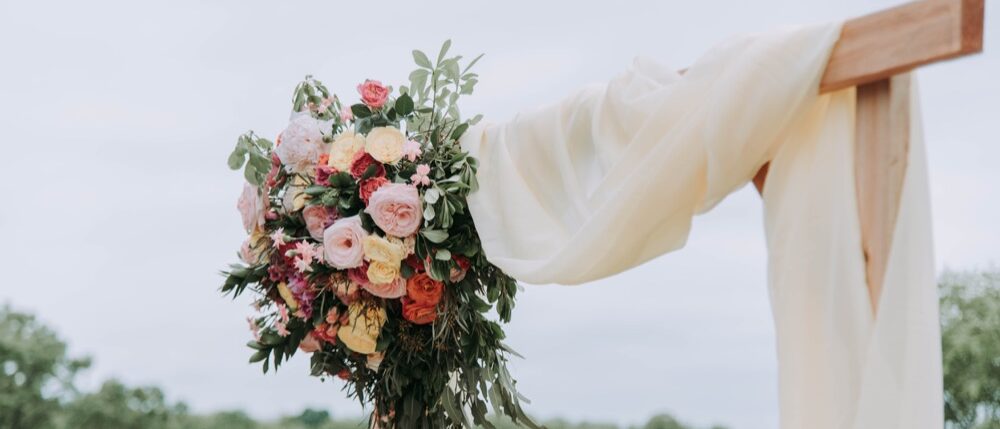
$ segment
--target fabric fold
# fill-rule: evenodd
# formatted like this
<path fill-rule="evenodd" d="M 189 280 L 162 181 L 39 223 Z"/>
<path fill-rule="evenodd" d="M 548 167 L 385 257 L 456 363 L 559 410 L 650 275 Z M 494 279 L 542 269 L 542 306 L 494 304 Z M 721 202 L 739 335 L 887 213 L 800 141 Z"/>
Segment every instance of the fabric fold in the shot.
<path fill-rule="evenodd" d="M 820 96 L 816 90 L 830 52 L 839 35 L 840 24 L 824 24 L 734 38 L 710 50 L 683 75 L 643 58 L 607 84 L 589 87 L 555 104 L 522 114 L 507 123 L 481 124 L 467 131 L 461 144 L 480 160 L 480 190 L 468 199 L 488 259 L 521 282 L 579 284 L 612 275 L 684 246 L 694 216 L 713 207 L 726 196 L 746 185 L 765 162 L 772 162 L 763 196 L 769 257 L 769 289 L 777 336 L 781 428 L 940 428 L 943 424 L 939 330 L 924 152 L 918 111 L 911 114 L 909 165 L 877 317 L 873 316 L 868 299 L 854 179 L 854 88 Z"/>

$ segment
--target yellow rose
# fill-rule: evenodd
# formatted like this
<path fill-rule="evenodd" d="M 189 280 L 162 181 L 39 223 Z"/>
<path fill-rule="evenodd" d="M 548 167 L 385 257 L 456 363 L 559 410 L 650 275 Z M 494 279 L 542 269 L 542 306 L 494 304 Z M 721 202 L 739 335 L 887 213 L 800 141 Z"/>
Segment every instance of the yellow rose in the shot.
<path fill-rule="evenodd" d="M 291 310 L 293 311 L 297 310 L 298 304 L 292 293 L 288 287 L 286 283 L 282 282 L 277 285 L 279 294 Z"/>
<path fill-rule="evenodd" d="M 365 151 L 378 161 L 385 164 L 393 164 L 400 160 L 403 156 L 403 150 L 406 139 L 402 132 L 395 128 L 389 127 L 379 127 L 371 130 L 367 136 L 365 146 Z"/>
<path fill-rule="evenodd" d="M 377 284 L 386 284 L 394 281 L 399 274 L 400 266 L 399 262 L 393 263 L 387 263 L 375 261 L 370 264 L 367 271 L 367 276 L 370 283 Z"/>
<path fill-rule="evenodd" d="M 297 175 L 295 175 L 290 184 L 285 191 L 282 202 L 283 202 L 283 206 L 287 212 L 295 212 L 301 210 L 309 199 L 310 197 L 304 193 L 305 188 L 309 185 L 309 181 Z"/>
<path fill-rule="evenodd" d="M 369 235 L 364 238 L 363 247 L 365 257 L 370 261 L 384 263 L 390 265 L 398 265 L 407 255 L 407 250 L 399 239 L 394 242 L 382 237 L 375 235 Z"/>
<path fill-rule="evenodd" d="M 337 335 L 341 342 L 351 350 L 364 354 L 371 354 L 375 352 L 377 340 L 383 325 L 387 319 L 387 314 L 384 308 L 370 304 L 366 304 L 359 301 L 355 301 L 349 305 L 348 311 L 349 319 L 348 325 L 340 326 Z"/>
<path fill-rule="evenodd" d="M 351 131 L 345 131 L 336 137 L 333 143 L 330 145 L 328 165 L 339 171 L 348 171 L 356 154 L 365 148 L 366 137 Z"/>

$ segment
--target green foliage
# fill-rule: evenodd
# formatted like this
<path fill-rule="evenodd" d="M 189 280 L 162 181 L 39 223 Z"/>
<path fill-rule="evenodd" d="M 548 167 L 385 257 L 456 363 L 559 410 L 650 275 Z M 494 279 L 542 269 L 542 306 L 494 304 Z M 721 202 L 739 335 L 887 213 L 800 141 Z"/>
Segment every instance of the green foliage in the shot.
<path fill-rule="evenodd" d="M 271 166 L 271 161 L 269 153 L 274 144 L 268 140 L 257 136 L 251 131 L 240 136 L 234 149 L 228 159 L 228 165 L 231 170 L 238 170 L 245 165 L 244 172 L 244 176 L 247 182 L 257 187 L 261 186 Z"/>
<path fill-rule="evenodd" d="M 171 423 L 183 414 L 182 407 L 168 405 L 161 390 L 155 387 L 147 387 L 129 388 L 117 381 L 111 380 L 105 382 L 98 391 L 83 395 L 67 405 L 64 410 L 64 417 L 66 424 L 78 429 L 167 429 L 172 427 Z"/>
<path fill-rule="evenodd" d="M 945 273 L 940 282 L 943 361 L 945 393 L 945 417 L 949 427 L 965 429 L 1000 429 L 1000 271 L 984 272 Z"/>
<path fill-rule="evenodd" d="M 35 428 L 40 429 L 51 428 L 59 408 L 59 399 L 73 392 L 73 379 L 79 371 L 88 367 L 90 363 L 88 359 L 72 359 L 67 357 L 66 344 L 51 330 L 42 324 L 32 315 L 16 312 L 6 305 L 0 308 L 0 429 Z"/>

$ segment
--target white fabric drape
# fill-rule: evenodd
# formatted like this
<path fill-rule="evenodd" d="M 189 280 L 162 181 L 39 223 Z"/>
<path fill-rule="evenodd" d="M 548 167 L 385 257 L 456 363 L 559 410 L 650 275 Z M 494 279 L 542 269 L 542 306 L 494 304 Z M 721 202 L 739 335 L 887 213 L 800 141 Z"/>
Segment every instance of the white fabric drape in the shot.
<path fill-rule="evenodd" d="M 910 158 L 880 306 L 874 318 L 868 300 L 854 182 L 854 89 L 821 96 L 815 93 L 828 56 L 839 35 L 839 24 L 798 28 L 738 38 L 712 49 L 683 75 L 643 59 L 608 84 L 585 89 L 559 103 L 517 116 L 505 124 L 482 124 L 468 131 L 461 144 L 480 159 L 480 191 L 470 197 L 470 207 L 488 258 L 512 276 L 529 283 L 578 284 L 618 273 L 684 245 L 694 215 L 712 207 L 728 194 L 746 185 L 761 165 L 772 160 L 763 196 L 769 255 L 769 287 L 776 326 L 782 428 L 941 428 L 942 422 L 940 347 L 926 176 L 919 115 L 913 112 Z"/>

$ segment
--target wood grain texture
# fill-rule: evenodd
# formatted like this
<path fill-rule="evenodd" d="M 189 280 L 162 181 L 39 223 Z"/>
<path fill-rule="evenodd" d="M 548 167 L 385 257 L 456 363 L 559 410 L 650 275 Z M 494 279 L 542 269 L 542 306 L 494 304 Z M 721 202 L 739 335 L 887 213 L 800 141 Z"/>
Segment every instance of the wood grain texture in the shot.
<path fill-rule="evenodd" d="M 820 93 L 827 92 L 876 81 L 909 71 L 923 65 L 982 51 L 984 0 L 924 0 L 905 4 L 848 21 L 843 26 L 841 36 L 832 52 L 820 85 Z"/>
<path fill-rule="evenodd" d="M 862 238 L 862 248 L 866 263 L 866 273 L 873 313 L 877 309 L 890 253 L 907 165 L 910 142 L 910 74 L 906 73 L 857 87 L 855 142 L 855 181 Z"/>
<path fill-rule="evenodd" d="M 983 48 L 984 0 L 923 0 L 905 4 L 847 21 L 843 26 L 841 35 L 832 52 L 820 84 L 819 92 L 823 93 L 888 79 L 897 74 L 905 73 L 919 66 L 981 52 Z M 758 192 L 762 192 L 766 179 L 768 163 L 757 172 L 753 181 Z"/>

